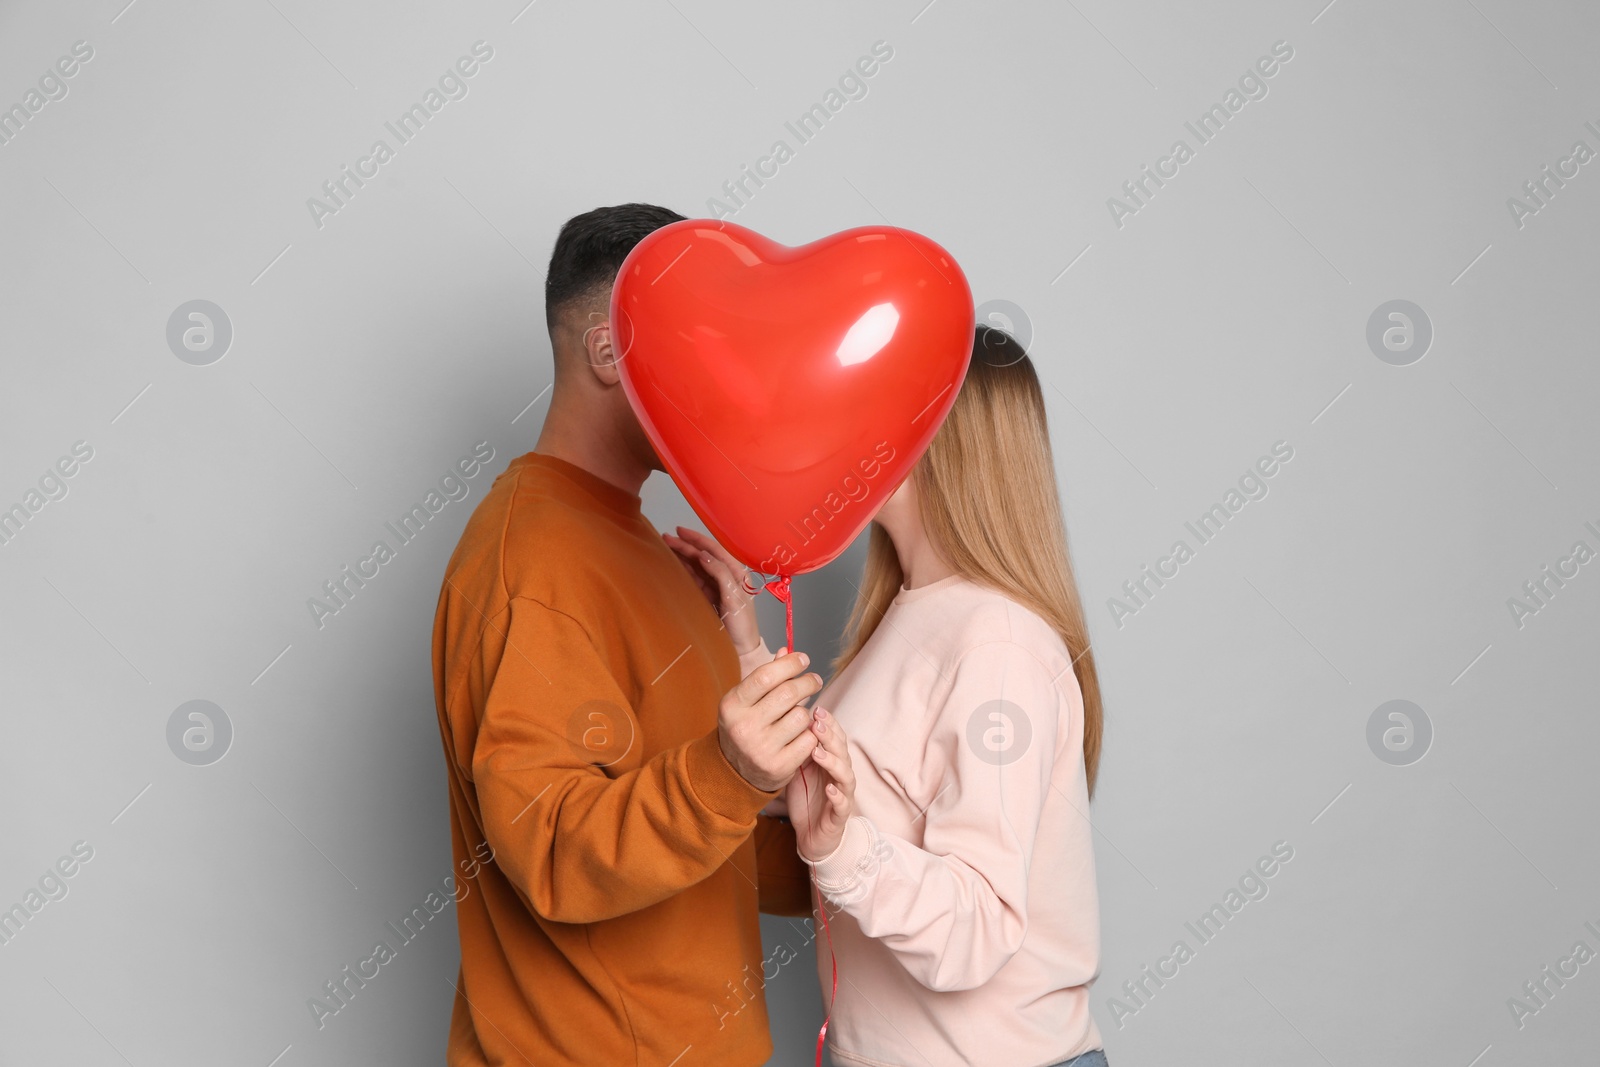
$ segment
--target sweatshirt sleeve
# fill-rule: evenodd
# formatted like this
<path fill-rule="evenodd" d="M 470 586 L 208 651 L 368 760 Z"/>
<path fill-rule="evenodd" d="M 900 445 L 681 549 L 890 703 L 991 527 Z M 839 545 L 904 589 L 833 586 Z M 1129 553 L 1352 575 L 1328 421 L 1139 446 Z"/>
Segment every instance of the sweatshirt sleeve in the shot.
<path fill-rule="evenodd" d="M 1027 927 L 1027 887 L 1034 842 L 1052 771 L 1064 697 L 1041 663 L 1019 644 L 1001 642 L 979 645 L 964 655 L 955 669 L 949 694 L 928 737 L 927 781 L 945 783 L 926 809 L 922 847 L 878 829 L 865 816 L 851 816 L 838 849 L 812 864 L 822 893 L 854 918 L 865 935 L 879 940 L 920 984 L 937 991 L 972 989 L 990 980 L 1019 948 Z"/>
<path fill-rule="evenodd" d="M 634 912 L 671 896 L 711 875 L 752 834 L 759 810 L 776 795 L 748 784 L 723 756 L 716 731 L 665 751 L 632 770 L 611 778 L 595 758 L 595 747 L 613 743 L 622 757 L 640 729 L 633 710 L 577 621 L 537 601 L 518 596 L 490 625 L 503 629 L 507 640 L 488 692 L 470 760 L 482 825 L 496 860 L 536 914 L 557 922 L 594 922 Z"/>
<path fill-rule="evenodd" d="M 755 843 L 757 855 L 759 910 L 767 914 L 799 917 L 810 915 L 813 907 L 811 870 L 798 854 L 795 832 L 787 820 L 762 815 L 756 820 Z"/>

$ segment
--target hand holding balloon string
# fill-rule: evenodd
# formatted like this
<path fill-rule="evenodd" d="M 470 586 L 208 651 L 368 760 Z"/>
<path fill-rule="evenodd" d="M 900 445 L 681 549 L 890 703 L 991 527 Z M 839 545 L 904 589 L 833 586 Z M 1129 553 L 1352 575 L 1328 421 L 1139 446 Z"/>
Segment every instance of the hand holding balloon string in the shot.
<path fill-rule="evenodd" d="M 824 858 L 839 848 L 847 821 L 854 811 L 855 776 L 848 750 L 848 739 L 836 719 L 823 708 L 815 708 L 811 730 L 819 742 L 808 762 L 803 765 L 787 786 L 785 795 L 790 819 L 795 831 L 798 850 L 803 859 L 813 862 Z M 813 789 L 812 778 L 820 788 Z"/>
<path fill-rule="evenodd" d="M 755 650 L 761 641 L 753 600 L 756 592 L 750 581 L 750 572 L 718 542 L 701 531 L 679 525 L 676 534 L 663 534 L 664 541 L 675 553 L 723 621 L 737 652 L 743 655 Z M 843 732 L 824 709 L 817 708 L 813 714 L 811 728 L 820 743 L 803 769 L 822 772 L 826 780 L 812 798 L 809 783 L 801 783 L 807 797 L 801 817 L 808 829 L 800 854 L 810 859 L 836 847 L 852 805 L 854 780 Z M 769 815 L 792 814 L 800 805 L 790 799 L 787 791 L 764 810 Z M 833 751 L 833 763 L 828 762 L 830 747 Z M 824 844 L 828 846 L 825 851 L 813 852 Z"/>

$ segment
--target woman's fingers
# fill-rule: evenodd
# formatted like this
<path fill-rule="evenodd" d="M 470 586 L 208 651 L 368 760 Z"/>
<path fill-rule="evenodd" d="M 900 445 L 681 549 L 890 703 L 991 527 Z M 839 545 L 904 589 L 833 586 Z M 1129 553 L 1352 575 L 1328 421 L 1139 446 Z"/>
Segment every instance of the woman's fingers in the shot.
<path fill-rule="evenodd" d="M 702 535 L 697 535 L 701 543 L 695 543 L 685 538 L 663 533 L 664 540 L 699 579 L 703 589 L 716 593 L 720 601 L 721 614 L 739 611 L 751 596 L 738 575 L 744 570 L 735 563 L 731 566 L 717 544 Z M 680 527 L 687 533 L 696 533 Z M 712 548 L 720 550 L 713 553 Z"/>
<path fill-rule="evenodd" d="M 827 783 L 840 789 L 847 799 L 852 799 L 855 782 L 853 770 L 847 758 L 841 759 L 823 750 L 815 752 L 812 757 L 816 764 L 826 775 Z"/>
<path fill-rule="evenodd" d="M 698 557 L 699 564 L 720 589 L 725 604 L 729 605 L 731 609 L 736 609 L 742 600 L 748 599 L 734 574 L 722 560 L 708 553 L 702 551 Z"/>
<path fill-rule="evenodd" d="M 678 540 L 669 534 L 662 534 L 664 541 L 679 556 L 679 561 L 715 607 L 719 605 L 720 593 L 716 585 L 709 579 L 699 561 L 700 553 L 680 541 L 674 544 Z"/>
<path fill-rule="evenodd" d="M 826 787 L 834 826 L 839 826 L 846 822 L 852 813 L 853 801 L 838 785 L 831 783 Z"/>
<path fill-rule="evenodd" d="M 678 534 L 683 540 L 710 554 L 721 563 L 741 590 L 748 589 L 745 580 L 748 575 L 748 569 L 741 563 L 720 543 L 703 532 L 690 528 L 681 526 L 677 528 Z"/>
<path fill-rule="evenodd" d="M 818 755 L 819 764 L 825 766 L 830 776 L 849 793 L 853 793 L 855 778 L 852 763 L 849 756 L 847 737 L 835 718 L 823 707 L 814 710 L 813 732 L 817 737 L 823 752 Z"/>
<path fill-rule="evenodd" d="M 816 832 L 822 836 L 823 841 L 836 840 L 853 812 L 853 799 L 847 790 L 823 775 L 817 783 L 820 787 L 815 798 L 818 802 L 811 818 Z M 819 843 L 818 848 L 825 847 Z"/>
<path fill-rule="evenodd" d="M 702 531 L 689 527 L 677 526 L 676 531 L 679 537 L 699 549 L 708 550 L 718 543 Z"/>
<path fill-rule="evenodd" d="M 848 751 L 848 739 L 833 717 L 825 709 L 817 708 L 811 732 L 817 739 L 818 745 L 812 756 L 813 761 L 823 773 L 822 780 L 824 787 L 816 822 L 828 834 L 838 833 L 853 812 L 855 777 Z"/>
<path fill-rule="evenodd" d="M 735 578 L 725 565 L 709 555 L 703 554 L 700 558 L 700 565 L 718 589 L 723 608 L 723 614 L 737 614 L 749 605 L 752 598 Z"/>
<path fill-rule="evenodd" d="M 669 533 L 662 533 L 663 542 L 687 565 L 698 570 L 698 557 L 699 553 L 680 539 Z"/>
<path fill-rule="evenodd" d="M 701 531 L 681 526 L 676 528 L 679 536 L 699 549 L 710 552 L 731 569 L 736 571 L 744 569 L 732 554 L 717 541 Z"/>
<path fill-rule="evenodd" d="M 677 555 L 684 566 L 695 579 L 712 604 L 721 614 L 728 599 L 728 586 L 721 575 L 713 572 L 708 565 L 708 557 L 706 553 L 670 534 L 662 534 L 663 538 L 667 544 Z"/>
<path fill-rule="evenodd" d="M 700 550 L 672 534 L 663 532 L 662 536 L 665 543 L 681 558 L 686 562 L 698 568 L 700 558 L 702 554 Z"/>

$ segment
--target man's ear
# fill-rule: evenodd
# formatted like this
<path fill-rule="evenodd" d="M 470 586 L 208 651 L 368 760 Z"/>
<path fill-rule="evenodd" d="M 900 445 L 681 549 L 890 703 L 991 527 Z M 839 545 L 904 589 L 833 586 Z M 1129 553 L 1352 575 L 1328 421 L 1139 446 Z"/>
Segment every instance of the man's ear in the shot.
<path fill-rule="evenodd" d="M 609 386 L 617 385 L 620 381 L 619 358 L 614 345 L 611 324 L 607 320 L 600 318 L 587 327 L 583 335 L 583 343 L 585 358 L 592 371 L 601 382 Z M 591 320 L 597 319 L 600 313 L 591 314 Z"/>

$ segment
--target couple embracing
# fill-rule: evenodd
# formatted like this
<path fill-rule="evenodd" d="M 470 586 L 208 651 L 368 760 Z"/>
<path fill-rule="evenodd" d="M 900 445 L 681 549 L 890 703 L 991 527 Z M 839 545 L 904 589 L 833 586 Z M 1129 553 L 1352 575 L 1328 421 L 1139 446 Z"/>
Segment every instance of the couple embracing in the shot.
<path fill-rule="evenodd" d="M 926 453 L 875 517 L 864 575 L 836 662 L 816 665 L 800 650 L 769 651 L 756 626 L 746 570 L 714 540 L 687 528 L 662 536 L 642 514 L 639 489 L 660 463 L 623 394 L 607 314 L 611 283 L 625 256 L 649 233 L 682 217 L 663 208 L 633 203 L 579 214 L 562 228 L 550 261 L 545 300 L 556 378 L 536 449 L 512 461 L 476 508 L 447 567 L 435 620 L 433 664 L 456 858 L 491 855 L 459 909 L 461 960 L 447 1054 L 449 1065 L 759 1065 L 773 1054 L 764 997 L 730 1014 L 726 991 L 763 967 L 758 912 L 827 919 L 841 979 L 834 994 L 824 940 L 817 939 L 832 1058 L 841 1065 L 1104 1065 L 1087 992 L 1099 969 L 1098 906 L 1088 810 L 1102 734 L 1099 691 L 1066 543 L 1038 378 L 1017 341 L 980 324 L 964 386 Z"/>

